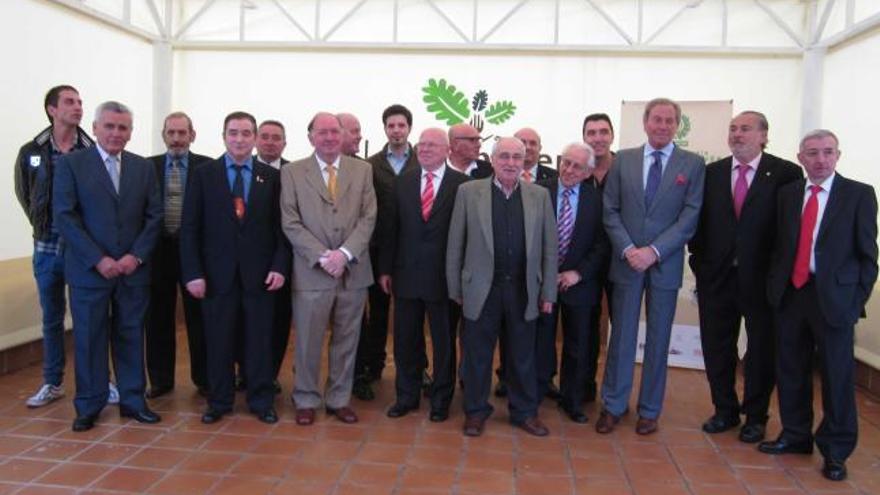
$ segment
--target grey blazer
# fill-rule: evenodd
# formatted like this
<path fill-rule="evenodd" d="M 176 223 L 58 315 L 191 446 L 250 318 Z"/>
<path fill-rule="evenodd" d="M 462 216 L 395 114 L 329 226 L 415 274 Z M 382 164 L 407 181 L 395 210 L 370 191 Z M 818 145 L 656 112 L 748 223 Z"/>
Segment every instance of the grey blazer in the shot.
<path fill-rule="evenodd" d="M 612 245 L 611 265 L 609 276 L 613 283 L 628 284 L 637 281 L 642 275 L 631 268 L 623 256 L 623 250 L 628 246 L 642 247 L 652 245 L 659 251 L 660 261 L 649 269 L 651 286 L 660 289 L 674 289 L 681 288 L 685 245 L 695 233 L 702 203 L 705 171 L 705 162 L 701 156 L 675 146 L 663 172 L 659 188 L 652 203 L 646 212 L 644 201 L 643 167 L 644 163 L 644 145 L 636 148 L 622 150 L 616 155 L 605 185 L 603 203 L 603 221 Z"/>
<path fill-rule="evenodd" d="M 469 182 L 459 186 L 451 221 L 447 247 L 446 271 L 449 297 L 454 300 L 461 300 L 464 317 L 470 320 L 478 320 L 491 287 L 494 273 L 494 248 L 491 205 L 492 177 Z M 524 215 L 525 244 L 527 264 L 525 273 L 528 303 L 524 311 L 524 318 L 531 321 L 539 316 L 539 301 L 555 302 L 557 293 L 556 279 L 558 239 L 553 205 L 546 188 L 530 183 L 520 183 Z"/>
<path fill-rule="evenodd" d="M 338 282 L 320 267 L 319 260 L 324 251 L 345 247 L 354 258 L 342 278 L 347 289 L 366 288 L 374 282 L 368 250 L 369 242 L 376 220 L 377 208 L 372 179 L 372 167 L 367 162 L 346 156 L 341 156 L 337 180 L 337 201 L 331 201 L 315 154 L 284 166 L 281 170 L 281 217 L 282 227 L 293 248 L 292 290 L 319 290 L 334 288 Z"/>

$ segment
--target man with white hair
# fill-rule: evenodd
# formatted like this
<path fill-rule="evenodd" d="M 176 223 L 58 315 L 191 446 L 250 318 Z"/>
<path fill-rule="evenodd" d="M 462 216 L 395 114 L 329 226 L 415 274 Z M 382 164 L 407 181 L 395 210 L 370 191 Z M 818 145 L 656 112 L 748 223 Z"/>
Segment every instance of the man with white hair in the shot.
<path fill-rule="evenodd" d="M 602 222 L 602 194 L 586 180 L 595 164 L 593 148 L 583 143 L 572 143 L 565 147 L 561 159 L 558 178 L 540 181 L 539 185 L 546 187 L 555 206 L 558 241 L 558 270 L 557 279 L 559 304 L 550 317 L 539 318 L 537 333 L 537 352 L 540 358 L 541 353 L 555 355 L 557 316 L 561 314 L 563 330 L 563 343 L 560 376 L 560 406 L 572 421 L 579 423 L 588 422 L 582 408 L 587 380 L 591 352 L 589 335 L 593 312 L 601 309 L 597 305 L 602 270 L 610 249 Z M 550 381 L 556 369 L 538 367 L 538 394 Z"/>

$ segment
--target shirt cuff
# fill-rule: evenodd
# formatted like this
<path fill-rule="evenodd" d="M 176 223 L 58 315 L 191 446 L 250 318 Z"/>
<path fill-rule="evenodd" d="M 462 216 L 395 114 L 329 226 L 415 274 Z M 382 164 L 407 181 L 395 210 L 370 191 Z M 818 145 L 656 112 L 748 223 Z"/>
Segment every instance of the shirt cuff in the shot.
<path fill-rule="evenodd" d="M 354 259 L 353 255 L 352 255 L 348 249 L 344 247 L 340 247 L 339 249 L 346 257 L 349 263 L 353 261 Z"/>
<path fill-rule="evenodd" d="M 653 245 L 650 245 L 651 248 L 655 253 L 657 257 L 657 261 L 660 262 L 661 260 L 661 255 L 658 249 L 652 244 Z"/>
<path fill-rule="evenodd" d="M 635 248 L 634 244 L 629 244 L 623 249 L 621 255 L 620 254 L 620 259 L 624 259 L 626 257 L 626 253 L 630 250 Z"/>

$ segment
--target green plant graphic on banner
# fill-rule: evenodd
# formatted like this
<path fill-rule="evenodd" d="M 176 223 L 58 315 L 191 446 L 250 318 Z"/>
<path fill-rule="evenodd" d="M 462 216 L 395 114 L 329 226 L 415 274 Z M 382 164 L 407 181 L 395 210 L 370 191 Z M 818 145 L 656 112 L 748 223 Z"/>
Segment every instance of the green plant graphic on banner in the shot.
<path fill-rule="evenodd" d="M 490 104 L 488 91 L 481 89 L 474 94 L 469 103 L 464 93 L 444 79 L 435 80 L 430 78 L 427 86 L 422 88 L 423 100 L 427 105 L 427 110 L 433 114 L 437 120 L 443 121 L 449 126 L 465 122 L 469 123 L 482 132 L 485 122 L 495 125 L 500 124 L 510 119 L 515 113 L 517 108 L 513 102 L 508 100 L 501 100 Z"/>
<path fill-rule="evenodd" d="M 689 143 L 687 137 L 691 130 L 691 122 L 690 118 L 686 114 L 682 114 L 680 123 L 678 129 L 674 138 L 676 145 L 683 147 L 687 147 Z"/>

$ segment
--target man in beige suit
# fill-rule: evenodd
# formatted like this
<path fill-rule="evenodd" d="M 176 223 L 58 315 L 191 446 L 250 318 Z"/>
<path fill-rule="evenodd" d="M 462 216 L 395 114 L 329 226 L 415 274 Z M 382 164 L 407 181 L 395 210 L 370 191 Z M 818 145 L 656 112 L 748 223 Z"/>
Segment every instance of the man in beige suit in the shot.
<path fill-rule="evenodd" d="M 527 182 L 520 182 L 525 152 L 522 142 L 514 138 L 500 138 L 492 151 L 493 177 L 469 182 L 459 187 L 453 212 L 447 246 L 447 281 L 450 298 L 461 304 L 463 313 L 462 348 L 462 379 L 464 383 L 465 435 L 478 436 L 482 434 L 485 422 L 494 409 L 488 402 L 491 381 L 493 353 L 499 330 L 503 326 L 509 334 L 503 351 L 507 354 L 507 374 L 510 422 L 533 435 L 544 436 L 550 432 L 537 417 L 538 404 L 535 353 L 536 320 L 540 312 L 551 313 L 557 295 L 557 232 L 553 206 L 546 188 Z"/>
<path fill-rule="evenodd" d="M 315 115 L 308 126 L 308 137 L 315 150 L 311 156 L 292 163 L 281 170 L 282 193 L 281 197 L 282 227 L 293 248 L 293 309 L 295 329 L 295 375 L 293 399 L 297 409 L 296 422 L 302 426 L 314 423 L 316 409 L 322 401 L 319 379 L 325 330 L 331 325 L 332 334 L 329 347 L 329 373 L 323 398 L 327 413 L 346 423 L 358 422 L 357 415 L 349 406 L 353 377 L 355 355 L 367 289 L 373 282 L 368 246 L 376 218 L 376 203 L 370 164 L 341 154 L 342 126 L 334 114 L 321 112 Z"/>

